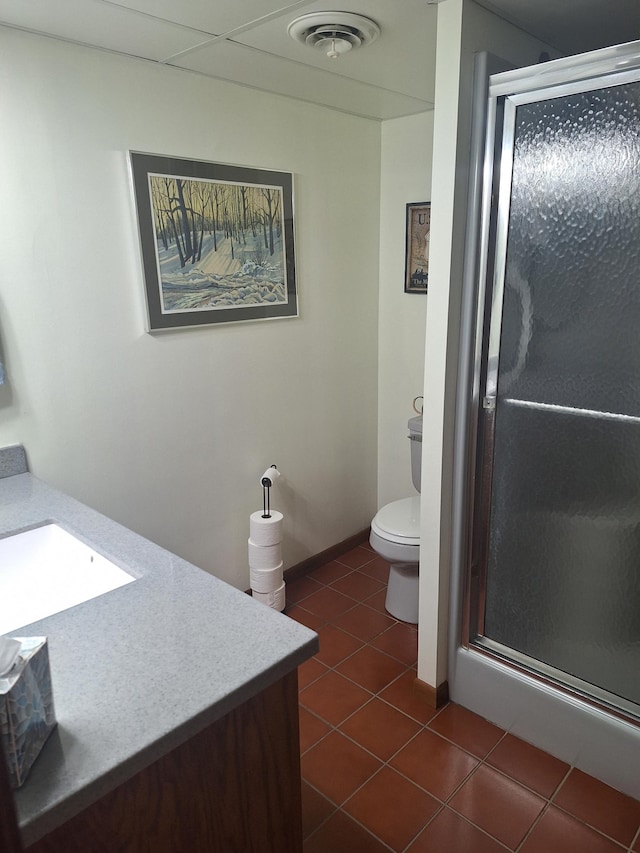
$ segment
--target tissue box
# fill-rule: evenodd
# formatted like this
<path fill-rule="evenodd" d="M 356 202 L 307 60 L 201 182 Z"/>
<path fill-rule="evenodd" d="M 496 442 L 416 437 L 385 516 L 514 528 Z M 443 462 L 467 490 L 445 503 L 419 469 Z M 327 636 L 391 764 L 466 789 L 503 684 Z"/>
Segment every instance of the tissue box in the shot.
<path fill-rule="evenodd" d="M 16 638 L 22 645 L 18 659 L 11 670 L 0 678 L 0 737 L 8 766 L 10 781 L 13 788 L 19 788 L 25 781 L 30 769 L 40 752 L 46 740 L 56 724 L 53 700 L 47 641 L 46 637 Z"/>

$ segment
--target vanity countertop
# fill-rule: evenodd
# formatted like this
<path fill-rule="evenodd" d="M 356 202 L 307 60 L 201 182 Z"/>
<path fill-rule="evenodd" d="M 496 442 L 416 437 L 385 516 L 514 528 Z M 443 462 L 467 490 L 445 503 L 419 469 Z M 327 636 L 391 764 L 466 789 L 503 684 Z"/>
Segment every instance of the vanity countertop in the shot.
<path fill-rule="evenodd" d="M 11 633 L 15 636 L 48 636 L 57 725 L 15 799 L 24 845 L 31 844 L 152 763 L 296 668 L 318 650 L 318 635 L 296 622 L 60 492 L 27 473 L 0 478 L 0 536 L 54 521 L 134 576 L 137 581 Z"/>

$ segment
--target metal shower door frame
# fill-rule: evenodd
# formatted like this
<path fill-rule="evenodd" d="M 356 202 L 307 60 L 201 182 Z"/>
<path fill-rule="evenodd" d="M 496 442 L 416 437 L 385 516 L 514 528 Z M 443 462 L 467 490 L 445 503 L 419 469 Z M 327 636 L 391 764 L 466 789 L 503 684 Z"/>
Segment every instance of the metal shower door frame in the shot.
<path fill-rule="evenodd" d="M 537 672 L 557 682 L 563 682 L 558 671 L 532 661 L 519 653 L 508 654 L 509 650 L 483 637 L 486 590 L 495 424 L 498 401 L 498 379 L 517 108 L 521 105 L 640 81 L 640 41 L 630 44 L 539 65 L 535 67 L 497 73 L 489 77 L 484 116 L 484 138 L 480 147 L 476 140 L 475 167 L 482 170 L 480 198 L 474 210 L 470 202 L 470 228 L 478 234 L 478 246 L 473 254 L 466 256 L 464 310 L 468 311 L 475 300 L 475 331 L 468 329 L 461 337 L 472 357 L 461 359 L 458 399 L 459 422 L 457 439 L 456 498 L 454 509 L 454 528 L 460 537 L 458 551 L 458 573 L 464 576 L 462 618 L 456 643 L 471 651 L 492 654 L 526 670 Z M 577 679 L 567 686 L 584 696 L 584 684 Z M 610 696 L 602 690 L 595 698 L 610 706 Z"/>
<path fill-rule="evenodd" d="M 486 53 L 477 53 L 473 84 L 468 107 L 472 116 L 470 146 L 457 174 L 465 174 L 468 190 L 461 289 L 458 368 L 455 386 L 446 390 L 455 396 L 455 417 L 451 503 L 449 611 L 447 677 L 451 699 L 523 739 L 636 798 L 640 798 L 640 740 L 636 723 L 559 688 L 530 672 L 468 644 L 466 593 L 470 586 L 471 528 L 475 497 L 481 337 L 478 313 L 484 311 L 486 275 L 492 271 L 484 258 L 488 247 L 481 245 L 481 228 L 483 189 L 487 182 L 484 167 L 489 80 L 495 87 L 501 81 L 516 80 L 519 75 L 541 74 L 551 83 L 552 75 L 585 63 L 585 57 L 556 60 L 534 68 L 502 74 L 509 66 L 503 59 Z M 640 43 L 600 51 L 598 57 L 616 63 L 640 64 Z"/>

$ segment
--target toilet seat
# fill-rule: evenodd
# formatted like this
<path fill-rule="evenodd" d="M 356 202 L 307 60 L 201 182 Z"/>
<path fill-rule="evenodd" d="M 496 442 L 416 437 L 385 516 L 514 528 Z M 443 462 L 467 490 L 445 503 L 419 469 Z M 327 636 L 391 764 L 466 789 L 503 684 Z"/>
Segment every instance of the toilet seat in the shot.
<path fill-rule="evenodd" d="M 395 501 L 382 507 L 371 522 L 370 543 L 374 551 L 390 563 L 389 577 L 385 602 L 385 609 L 397 619 L 412 624 L 418 624 L 418 567 L 420 556 L 420 495 Z"/>
<path fill-rule="evenodd" d="M 395 544 L 419 547 L 420 543 L 420 495 L 395 501 L 382 507 L 371 522 L 371 530 L 379 537 Z"/>

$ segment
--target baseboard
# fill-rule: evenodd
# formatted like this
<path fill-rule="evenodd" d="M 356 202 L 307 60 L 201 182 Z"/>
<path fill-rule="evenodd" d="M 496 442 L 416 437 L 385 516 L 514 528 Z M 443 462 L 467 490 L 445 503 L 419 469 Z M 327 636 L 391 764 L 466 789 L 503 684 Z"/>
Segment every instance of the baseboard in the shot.
<path fill-rule="evenodd" d="M 283 577 L 285 581 L 290 583 L 299 578 L 303 577 L 326 563 L 338 558 L 343 554 L 348 552 L 362 543 L 369 540 L 370 528 L 367 528 L 315 555 L 306 559 L 295 565 L 290 567 L 283 572 Z M 251 589 L 245 589 L 245 593 L 251 595 Z"/>
<path fill-rule="evenodd" d="M 448 682 L 445 681 L 438 686 L 434 687 L 421 680 L 417 677 L 414 682 L 414 688 L 421 698 L 425 700 L 429 707 L 436 709 L 441 707 L 449 701 L 449 693 Z"/>
<path fill-rule="evenodd" d="M 290 567 L 284 571 L 284 580 L 289 583 L 313 571 L 326 563 L 336 559 L 359 545 L 363 542 L 368 541 L 370 528 L 366 528 L 350 537 Z"/>

